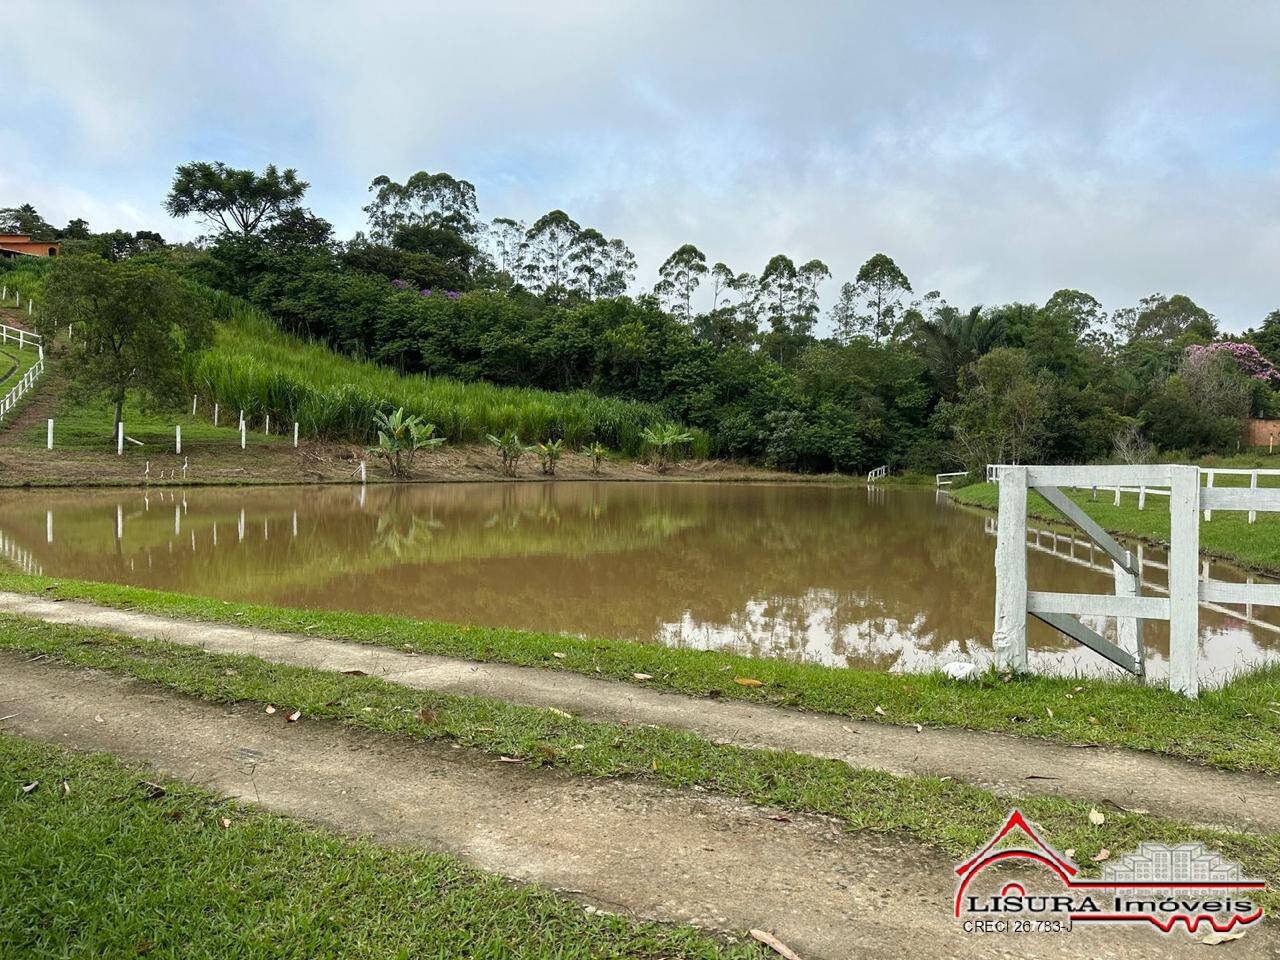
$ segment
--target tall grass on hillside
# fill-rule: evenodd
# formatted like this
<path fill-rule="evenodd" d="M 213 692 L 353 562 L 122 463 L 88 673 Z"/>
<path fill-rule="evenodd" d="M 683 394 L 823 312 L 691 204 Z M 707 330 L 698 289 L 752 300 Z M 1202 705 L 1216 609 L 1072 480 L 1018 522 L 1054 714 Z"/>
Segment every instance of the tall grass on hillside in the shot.
<path fill-rule="evenodd" d="M 259 419 L 265 413 L 281 424 L 298 421 L 308 437 L 371 442 L 376 413 L 400 407 L 436 425 L 438 433 L 455 442 L 480 442 L 488 435 L 516 431 L 526 442 L 561 438 L 574 447 L 597 441 L 634 456 L 644 450 L 643 430 L 668 422 L 657 405 L 604 397 L 583 391 L 561 393 L 418 375 L 405 376 L 370 362 L 357 361 L 279 331 L 266 315 L 234 297 L 211 292 L 223 321 L 214 345 L 191 360 L 187 376 L 194 392 L 223 404 L 224 409 L 243 409 Z M 706 455 L 706 435 L 697 434 L 692 446 L 694 455 Z"/>

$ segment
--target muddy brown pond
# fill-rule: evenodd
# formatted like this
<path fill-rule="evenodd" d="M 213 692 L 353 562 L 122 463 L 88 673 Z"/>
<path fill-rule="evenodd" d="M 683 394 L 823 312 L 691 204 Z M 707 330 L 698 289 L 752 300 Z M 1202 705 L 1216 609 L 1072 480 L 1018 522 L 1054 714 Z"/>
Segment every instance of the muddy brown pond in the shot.
<path fill-rule="evenodd" d="M 994 517 L 958 506 L 929 490 L 812 485 L 564 482 L 371 486 L 164 490 L 16 491 L 0 495 L 0 550 L 7 565 L 27 572 L 121 583 L 245 602 L 394 614 L 417 618 L 570 633 L 883 670 L 920 670 L 952 661 L 990 662 L 994 585 Z M 1221 608 L 1201 610 L 1202 681 L 1208 683 L 1280 656 L 1280 610 Z M 1034 527 L 1029 531 L 1028 562 L 1031 589 L 1071 592 L 1111 592 L 1109 565 L 1083 538 Z M 1121 674 L 1096 655 L 1033 621 L 1030 627 L 1033 666 L 1039 670 L 1071 674 Z M 1166 671 L 1167 630 L 1148 622 L 1145 635 L 1151 675 Z M 1163 552 L 1144 548 L 1150 592 L 1159 593 Z M 1240 570 L 1214 564 L 1216 579 L 1244 580 Z M 1096 630 L 1114 638 L 1110 622 L 1089 620 Z"/>

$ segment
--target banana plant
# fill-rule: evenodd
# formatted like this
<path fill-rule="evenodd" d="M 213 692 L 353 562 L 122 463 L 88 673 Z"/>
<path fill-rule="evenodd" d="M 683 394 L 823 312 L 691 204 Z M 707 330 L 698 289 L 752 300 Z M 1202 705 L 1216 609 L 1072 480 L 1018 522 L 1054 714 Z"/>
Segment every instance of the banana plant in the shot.
<path fill-rule="evenodd" d="M 592 475 L 599 475 L 602 462 L 607 455 L 608 451 L 606 447 L 597 441 L 586 448 L 585 452 L 590 457 L 592 462 L 591 471 Z"/>
<path fill-rule="evenodd" d="M 520 460 L 529 448 L 522 444 L 516 431 L 511 430 L 500 436 L 488 433 L 487 438 L 490 444 L 494 446 L 500 457 L 502 471 L 506 476 L 516 477 Z"/>
<path fill-rule="evenodd" d="M 445 438 L 434 436 L 435 424 L 424 423 L 419 415 L 406 415 L 403 406 L 391 413 L 380 411 L 374 416 L 378 442 L 377 446 L 369 448 L 369 452 L 384 459 L 393 478 L 404 478 L 411 475 L 415 457 L 420 450 L 437 447 L 445 443 Z"/>
<path fill-rule="evenodd" d="M 563 441 L 559 439 L 543 442 L 537 443 L 537 451 L 543 474 L 554 476 L 557 462 L 561 458 Z"/>
<path fill-rule="evenodd" d="M 694 436 L 675 423 L 668 423 L 655 427 L 645 428 L 641 433 L 642 438 L 653 454 L 653 462 L 658 473 L 665 473 L 670 463 L 678 459 L 679 447 L 693 440 Z"/>

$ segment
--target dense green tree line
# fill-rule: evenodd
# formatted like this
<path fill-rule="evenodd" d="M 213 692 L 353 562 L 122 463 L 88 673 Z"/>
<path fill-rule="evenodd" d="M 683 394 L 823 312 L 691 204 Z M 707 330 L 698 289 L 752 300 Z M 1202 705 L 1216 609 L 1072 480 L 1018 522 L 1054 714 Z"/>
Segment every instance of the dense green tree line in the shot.
<path fill-rule="evenodd" d="M 92 234 L 81 220 L 59 232 L 71 247 L 112 259 L 146 257 L 262 306 L 285 329 L 401 370 L 557 390 L 581 389 L 658 403 L 675 419 L 707 431 L 716 455 L 751 458 L 788 469 L 862 471 L 882 463 L 923 470 L 1012 460 L 1081 461 L 1183 450 L 1191 455 L 1238 446 L 1245 416 L 1272 413 L 1280 352 L 1280 310 L 1235 341 L 1220 339 L 1215 318 L 1185 295 L 1154 295 L 1110 313 L 1088 293 L 1063 288 L 1042 304 L 955 307 L 936 291 L 917 294 L 905 272 L 883 252 L 869 257 L 829 309 L 830 336 L 819 337 L 819 285 L 832 275 L 825 262 L 775 255 L 755 275 L 713 262 L 693 244 L 682 244 L 667 258 L 647 292 L 636 292 L 636 263 L 626 244 L 555 209 L 528 225 L 506 217 L 482 222 L 474 185 L 446 174 L 419 172 L 400 184 L 383 175 L 371 181 L 367 233 L 339 242 L 328 223 L 304 207 L 307 185 L 291 170 L 246 171 L 194 162 L 179 168 L 166 206 L 173 215 L 200 217 L 212 232 L 198 244 L 169 248 L 158 235 Z M 0 211 L 0 230 L 8 215 L 39 219 L 30 207 Z"/>

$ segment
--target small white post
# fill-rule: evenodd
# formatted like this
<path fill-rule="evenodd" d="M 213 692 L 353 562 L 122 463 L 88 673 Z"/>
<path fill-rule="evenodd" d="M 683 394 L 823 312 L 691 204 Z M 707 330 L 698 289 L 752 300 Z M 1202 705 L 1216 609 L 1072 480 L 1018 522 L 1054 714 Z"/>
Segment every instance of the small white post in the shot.
<path fill-rule="evenodd" d="M 264 421 L 264 434 L 269 435 L 270 433 L 270 415 L 266 413 Z"/>
<path fill-rule="evenodd" d="M 123 455 L 124 439 L 124 427 L 122 419 L 118 424 L 117 439 L 117 455 Z"/>
<path fill-rule="evenodd" d="M 366 462 L 362 459 L 359 466 L 360 480 L 362 485 L 366 483 Z"/>
<path fill-rule="evenodd" d="M 299 445 L 299 424 L 295 421 L 293 432 L 293 445 L 296 449 Z"/>
<path fill-rule="evenodd" d="M 1216 472 L 1212 468 L 1207 471 L 1207 487 L 1212 489 L 1215 485 L 1215 480 Z M 1212 510 L 1206 508 L 1203 513 L 1204 520 L 1209 522 L 1212 518 Z"/>
<path fill-rule="evenodd" d="M 47 421 L 47 449 L 52 451 L 54 444 L 54 420 L 50 417 Z"/>
<path fill-rule="evenodd" d="M 71 339 L 73 332 L 73 324 L 69 323 L 68 326 L 68 339 Z"/>
<path fill-rule="evenodd" d="M 213 422 L 214 426 L 217 426 L 219 422 L 219 406 L 216 401 L 214 405 L 213 418 Z"/>
<path fill-rule="evenodd" d="M 33 303 L 30 299 L 28 302 L 28 312 L 29 318 L 32 314 Z"/>
<path fill-rule="evenodd" d="M 175 426 L 175 454 L 181 454 L 182 450 L 182 440 L 181 427 L 180 424 Z"/>
<path fill-rule="evenodd" d="M 1024 670 L 1027 662 L 1026 639 L 1027 600 L 1026 549 L 1027 469 L 1023 466 L 1011 466 L 1000 470 L 998 477 L 999 488 L 996 557 L 996 602 L 993 641 L 997 668 L 1004 670 Z"/>
<path fill-rule="evenodd" d="M 1258 474 L 1257 470 L 1254 470 L 1251 475 L 1251 481 L 1250 486 L 1251 490 L 1256 490 L 1258 486 Z M 1256 511 L 1250 510 L 1248 514 L 1248 523 L 1253 524 L 1256 520 Z"/>
<path fill-rule="evenodd" d="M 182 468 L 182 474 L 184 482 L 187 478 L 188 466 L 188 458 L 184 457 L 184 460 Z"/>
<path fill-rule="evenodd" d="M 196 414 L 197 408 L 198 395 L 193 395 L 192 408 L 192 414 L 193 418 Z"/>
<path fill-rule="evenodd" d="M 1113 506 L 1120 506 L 1121 500 L 1121 487 L 1117 486 L 1115 489 L 1114 500 Z"/>
<path fill-rule="evenodd" d="M 1143 511 L 1145 507 L 1146 495 L 1146 485 L 1141 485 L 1139 489 L 1138 510 Z"/>
<path fill-rule="evenodd" d="M 1172 466 L 1171 471 L 1170 512 L 1171 532 L 1169 558 L 1170 634 L 1169 669 L 1169 685 L 1171 690 L 1195 698 L 1198 690 L 1197 668 L 1199 636 L 1198 574 L 1199 558 L 1199 513 L 1200 495 L 1199 468 L 1191 466 Z"/>
<path fill-rule="evenodd" d="M 245 421 L 243 408 L 239 412 L 239 423 L 241 428 L 243 428 Z"/>
<path fill-rule="evenodd" d="M 240 426 L 240 446 L 243 451 L 246 447 L 246 433 L 244 421 L 241 421 Z"/>

